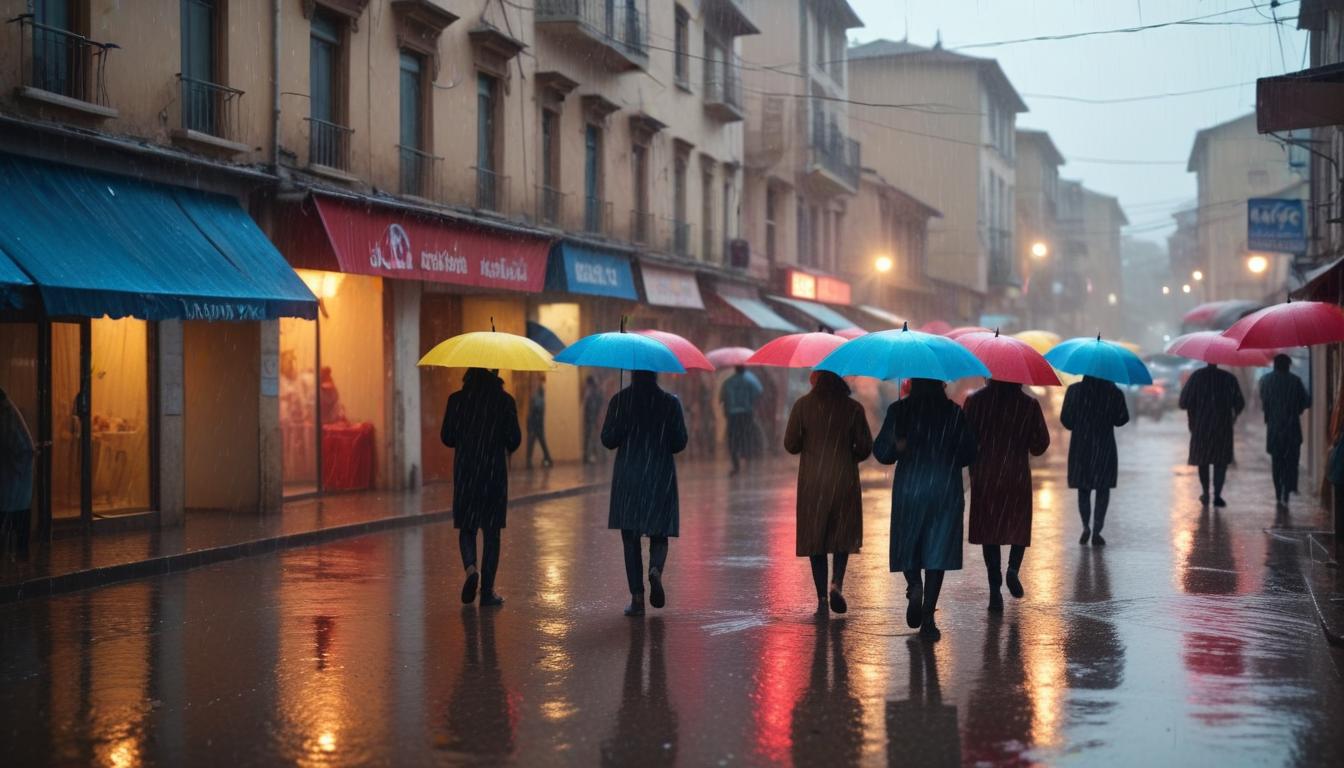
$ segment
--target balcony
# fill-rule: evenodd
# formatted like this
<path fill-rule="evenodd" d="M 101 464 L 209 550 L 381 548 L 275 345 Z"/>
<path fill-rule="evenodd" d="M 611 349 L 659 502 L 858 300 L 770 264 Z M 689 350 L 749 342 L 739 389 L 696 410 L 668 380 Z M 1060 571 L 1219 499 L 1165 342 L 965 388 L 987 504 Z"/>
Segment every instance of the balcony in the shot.
<path fill-rule="evenodd" d="M 668 251 L 676 255 L 689 259 L 691 255 L 691 223 L 675 219 L 669 219 L 670 234 Z"/>
<path fill-rule="evenodd" d="M 988 231 L 989 243 L 989 255 L 987 277 L 989 286 L 1006 287 L 1020 287 L 1021 281 L 1011 255 L 1012 232 L 1006 229 L 992 228 Z"/>
<path fill-rule="evenodd" d="M 568 195 L 555 188 L 543 185 L 536 185 L 536 204 L 535 219 L 537 223 L 556 228 L 568 228 L 567 204 Z"/>
<path fill-rule="evenodd" d="M 480 210 L 502 212 L 502 208 L 508 198 L 508 187 L 509 177 L 492 170 L 480 167 L 471 167 L 476 177 L 475 193 L 475 207 Z"/>
<path fill-rule="evenodd" d="M 442 197 L 439 185 L 438 164 L 443 159 L 409 146 L 397 145 L 400 164 L 400 194 L 438 202 Z"/>
<path fill-rule="evenodd" d="M 814 119 L 809 142 L 809 156 L 807 166 L 807 182 L 819 191 L 828 194 L 857 194 L 861 173 L 860 146 L 858 142 L 845 136 L 836 122 L 825 123 Z"/>
<path fill-rule="evenodd" d="M 350 138 L 354 131 L 350 128 L 320 119 L 311 117 L 304 120 L 309 124 L 309 168 L 315 172 L 349 180 Z"/>
<path fill-rule="evenodd" d="M 655 229 L 655 221 L 653 213 L 632 209 L 629 238 L 632 243 L 648 246 L 653 244 Z"/>
<path fill-rule="evenodd" d="M 704 105 L 707 113 L 713 117 L 724 122 L 733 122 L 742 121 L 745 116 L 743 107 L 738 69 L 739 65 L 735 60 L 723 61 L 712 61 L 705 61 Z"/>
<path fill-rule="evenodd" d="M 22 84 L 16 89 L 16 95 L 25 99 L 98 119 L 116 118 L 119 112 L 110 106 L 106 86 L 105 69 L 109 51 L 120 48 L 117 44 L 97 42 L 73 32 L 37 22 L 31 14 L 22 14 L 8 21 L 18 24 Z"/>
<path fill-rule="evenodd" d="M 584 212 L 583 231 L 590 234 L 606 237 L 613 237 L 612 221 L 613 215 L 613 207 L 611 202 L 597 197 L 584 197 Z"/>
<path fill-rule="evenodd" d="M 611 71 L 622 72 L 647 68 L 649 62 L 647 21 L 638 7 L 637 0 L 535 0 L 535 22 L 538 28 L 569 39 L 582 48 L 587 55 Z"/>
<path fill-rule="evenodd" d="M 181 108 L 181 126 L 172 132 L 174 141 L 210 150 L 216 150 L 235 155 L 247 151 L 251 148 L 241 140 L 240 105 L 244 92 L 234 88 L 192 78 L 178 74 Z"/>

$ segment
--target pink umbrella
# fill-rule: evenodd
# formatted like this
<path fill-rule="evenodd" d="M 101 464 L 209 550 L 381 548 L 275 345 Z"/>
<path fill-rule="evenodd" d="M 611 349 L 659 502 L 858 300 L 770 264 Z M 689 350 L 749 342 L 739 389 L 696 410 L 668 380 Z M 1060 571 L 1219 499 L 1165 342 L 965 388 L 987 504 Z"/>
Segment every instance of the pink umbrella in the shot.
<path fill-rule="evenodd" d="M 839 336 L 847 340 L 851 340 L 867 334 L 867 331 L 857 327 L 850 327 L 841 329 L 834 332 L 834 335 Z"/>
<path fill-rule="evenodd" d="M 813 332 L 788 335 L 774 339 L 764 345 L 747 360 L 745 364 L 794 368 L 812 368 L 838 347 L 846 343 L 846 339 L 836 334 L 821 332 Z"/>
<path fill-rule="evenodd" d="M 948 331 L 944 335 L 955 340 L 959 340 L 964 335 L 975 333 L 994 333 L 993 329 L 977 326 L 964 326 Z"/>
<path fill-rule="evenodd" d="M 1001 336 L 995 332 L 979 332 L 975 333 L 964 333 L 955 340 L 969 350 L 988 368 L 992 379 L 1008 382 L 1040 386 L 1059 386 L 1060 382 L 1054 370 L 1041 354 L 1025 342 L 1010 336 Z"/>
<path fill-rule="evenodd" d="M 680 335 L 664 331 L 649 329 L 633 330 L 633 332 L 653 339 L 662 343 L 669 348 L 687 370 L 697 369 L 711 371 L 716 368 L 695 345 Z"/>
<path fill-rule="evenodd" d="M 754 350 L 743 347 L 727 347 L 711 350 L 706 355 L 707 360 L 717 369 L 729 368 L 746 364 L 748 359 L 754 354 Z"/>
<path fill-rule="evenodd" d="M 1256 367 L 1268 365 L 1277 350 L 1244 349 L 1238 350 L 1236 341 L 1216 331 L 1202 331 L 1179 336 L 1166 347 L 1166 353 L 1214 364 L 1243 367 Z"/>
<path fill-rule="evenodd" d="M 921 332 L 928 334 L 945 336 L 954 328 L 948 323 L 941 320 L 935 320 L 926 323 L 918 329 Z"/>
<path fill-rule="evenodd" d="M 1238 349 L 1270 349 L 1312 345 L 1344 341 L 1344 311 L 1339 306 L 1325 302 L 1305 301 L 1289 302 L 1261 309 L 1242 318 L 1222 334 L 1236 341 Z"/>

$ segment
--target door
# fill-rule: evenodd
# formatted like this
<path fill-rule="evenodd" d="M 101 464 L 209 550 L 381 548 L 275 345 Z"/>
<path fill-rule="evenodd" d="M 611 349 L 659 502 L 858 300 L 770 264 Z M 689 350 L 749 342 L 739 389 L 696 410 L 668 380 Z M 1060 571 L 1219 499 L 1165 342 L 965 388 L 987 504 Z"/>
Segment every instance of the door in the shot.
<path fill-rule="evenodd" d="M 214 68 L 216 31 L 215 26 L 216 0 L 181 0 L 181 24 L 182 46 L 181 59 L 183 124 L 184 128 L 218 136 L 216 121 L 217 111 Z"/>

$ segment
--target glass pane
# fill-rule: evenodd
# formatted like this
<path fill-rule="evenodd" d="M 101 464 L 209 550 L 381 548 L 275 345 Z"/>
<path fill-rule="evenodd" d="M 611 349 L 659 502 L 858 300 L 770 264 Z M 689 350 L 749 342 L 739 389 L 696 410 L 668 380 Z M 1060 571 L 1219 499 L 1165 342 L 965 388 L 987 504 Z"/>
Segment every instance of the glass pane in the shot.
<path fill-rule="evenodd" d="M 400 75 L 400 142 L 402 146 L 416 149 L 420 149 L 420 107 L 421 93 L 420 70 L 418 58 L 402 53 Z"/>
<path fill-rule="evenodd" d="M 54 519 L 78 518 L 81 512 L 80 493 L 82 453 L 80 439 L 81 427 L 77 403 L 80 386 L 80 328 L 75 323 L 52 323 L 51 328 L 51 344 L 52 480 L 51 514 Z"/>
<path fill-rule="evenodd" d="M 38 329 L 35 323 L 0 323 L 0 388 L 8 399 L 15 404 L 34 442 L 38 441 L 37 347 Z M 34 505 L 36 502 L 36 487 L 34 487 Z"/>
<path fill-rule="evenodd" d="M 317 491 L 316 365 L 317 345 L 317 321 L 282 317 L 279 322 L 280 378 L 279 401 L 282 436 L 282 464 L 284 493 L 289 496 Z"/>
<path fill-rule="evenodd" d="M 92 501 L 95 514 L 112 514 L 146 510 L 150 504 L 150 447 L 148 325 L 145 321 L 128 318 L 117 320 L 102 318 L 91 321 L 91 363 Z"/>

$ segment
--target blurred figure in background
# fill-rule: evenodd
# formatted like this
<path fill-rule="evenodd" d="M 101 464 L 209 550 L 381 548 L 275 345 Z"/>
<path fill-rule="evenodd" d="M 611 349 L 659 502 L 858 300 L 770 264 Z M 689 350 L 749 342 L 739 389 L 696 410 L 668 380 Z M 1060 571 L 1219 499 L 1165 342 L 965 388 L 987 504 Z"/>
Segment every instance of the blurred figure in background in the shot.
<path fill-rule="evenodd" d="M 1234 424 L 1245 405 L 1240 385 L 1234 375 L 1211 363 L 1193 372 L 1180 393 L 1179 408 L 1186 410 L 1190 435 L 1188 463 L 1197 467 L 1202 490 L 1200 501 L 1204 506 L 1210 503 L 1210 466 L 1212 466 L 1212 500 L 1215 507 L 1226 507 L 1222 494 L 1228 466 L 1234 462 Z"/>
<path fill-rule="evenodd" d="M 526 468 L 530 470 L 533 466 L 533 456 L 534 446 L 539 442 L 543 456 L 542 466 L 548 468 L 552 466 L 552 462 L 545 436 L 545 410 L 546 406 L 544 378 L 541 378 L 529 399 L 529 406 L 527 420 L 527 435 Z"/>
<path fill-rule="evenodd" d="M 14 536 L 16 552 L 21 556 L 26 556 L 29 544 L 30 512 L 34 465 L 36 450 L 31 435 L 18 408 L 0 388 L 0 552 L 7 547 L 11 531 Z"/>
<path fill-rule="evenodd" d="M 594 376 L 588 374 L 584 383 L 582 400 L 583 420 L 583 460 L 585 464 L 596 462 L 597 451 L 599 444 L 598 421 L 604 399 L 602 390 Z"/>
<path fill-rule="evenodd" d="M 731 476 L 738 474 L 741 468 L 741 462 L 749 456 L 755 427 L 754 422 L 756 407 L 763 393 L 763 387 L 759 380 L 739 364 L 733 374 L 722 383 L 719 397 L 727 423 L 727 440 L 732 462 Z"/>
<path fill-rule="evenodd" d="M 1284 354 L 1277 354 L 1273 361 L 1274 370 L 1261 378 L 1258 389 L 1266 427 L 1266 450 L 1271 459 L 1276 505 L 1287 506 L 1290 494 L 1298 492 L 1298 475 L 1301 444 L 1303 440 L 1300 417 L 1310 405 L 1310 398 L 1300 378 L 1291 372 L 1291 358 Z"/>

